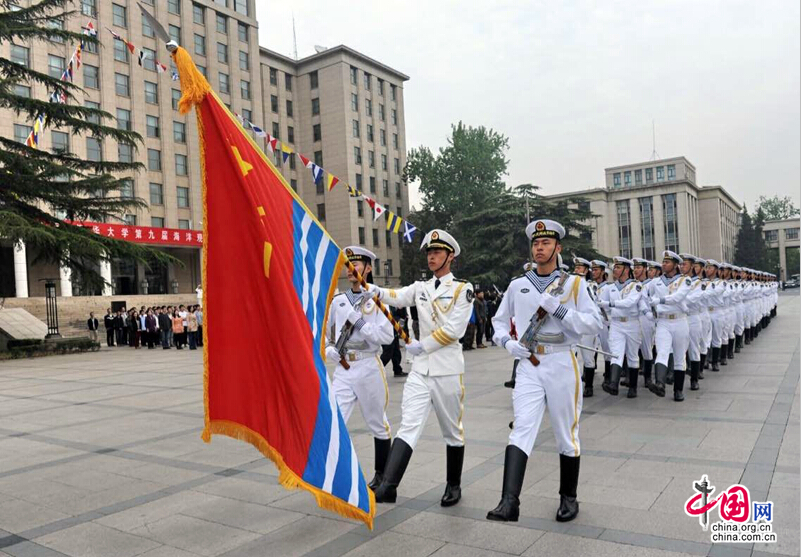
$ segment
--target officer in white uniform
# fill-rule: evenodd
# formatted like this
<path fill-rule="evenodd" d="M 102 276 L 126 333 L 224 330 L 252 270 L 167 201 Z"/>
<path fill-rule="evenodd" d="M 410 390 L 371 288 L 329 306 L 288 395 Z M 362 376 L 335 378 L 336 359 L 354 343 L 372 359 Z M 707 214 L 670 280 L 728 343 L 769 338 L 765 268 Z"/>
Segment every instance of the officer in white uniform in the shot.
<path fill-rule="evenodd" d="M 639 359 L 638 352 L 642 339 L 639 321 L 642 285 L 631 277 L 633 261 L 618 255 L 613 260 L 613 277 L 615 281 L 611 286 L 605 288 L 600 295 L 599 304 L 606 312 L 610 318 L 609 341 L 610 352 L 615 356 L 611 359 L 610 380 L 602 388 L 613 397 L 618 395 L 621 374 L 628 374 L 628 398 L 635 398 L 637 394 Z"/>
<path fill-rule="evenodd" d="M 589 285 L 595 298 L 596 302 L 601 299 L 603 290 L 611 285 L 608 282 L 608 266 L 606 262 L 601 260 L 591 260 L 591 268 L 592 280 Z M 603 351 L 610 352 L 608 341 L 609 325 L 608 316 L 604 310 L 601 312 L 603 328 L 598 337 L 598 344 Z M 603 385 L 609 381 L 611 364 L 611 357 L 604 354 L 604 362 Z"/>
<path fill-rule="evenodd" d="M 643 363 L 642 368 L 642 372 L 644 379 L 644 386 L 648 389 L 652 382 L 654 334 L 655 330 L 655 319 L 653 316 L 653 312 L 649 304 L 650 294 L 650 284 L 653 280 L 648 277 L 648 270 L 650 263 L 648 260 L 640 258 L 632 258 L 633 266 L 634 279 L 641 283 L 642 288 L 639 307 L 640 310 L 639 321 L 641 333 L 641 339 L 640 350 Z"/>
<path fill-rule="evenodd" d="M 375 460 L 375 476 L 368 486 L 374 491 L 381 482 L 390 447 L 390 427 L 386 414 L 388 399 L 388 389 L 383 366 L 379 358 L 383 345 L 393 341 L 393 327 L 372 299 L 361 299 L 368 296 L 361 289 L 355 276 L 348 269 L 347 274 L 352 287 L 332 299 L 329 315 L 328 344 L 325 355 L 329 362 L 338 362 L 333 375 L 332 388 L 343 418 L 346 424 L 357 402 L 363 417 L 374 438 Z M 375 253 L 359 246 L 350 246 L 345 249 L 345 255 L 367 282 L 372 282 L 372 266 L 375 260 Z M 345 345 L 345 353 L 342 357 L 334 346 L 346 323 L 354 327 Z M 341 359 L 348 365 L 349 369 L 344 368 Z"/>
<path fill-rule="evenodd" d="M 709 281 L 707 289 L 708 310 L 711 322 L 711 349 L 712 353 L 711 364 L 711 370 L 714 372 L 720 372 L 720 362 L 723 340 L 723 325 L 726 288 L 725 284 L 718 276 L 718 271 L 720 263 L 713 259 L 708 259 L 705 270 L 707 279 Z"/>
<path fill-rule="evenodd" d="M 463 376 L 464 361 L 460 339 L 465 333 L 473 308 L 474 292 L 471 283 L 455 279 L 450 270 L 451 263 L 460 253 L 460 247 L 454 238 L 444 230 L 434 229 L 424 237 L 421 247 L 426 249 L 428 265 L 434 277 L 399 289 L 385 289 L 370 285 L 370 293 L 378 296 L 386 304 L 397 307 L 416 306 L 419 322 L 420 339 L 407 344 L 406 350 L 414 356 L 411 372 L 405 382 L 402 401 L 402 422 L 392 446 L 383 481 L 375 493 L 377 502 L 395 502 L 399 485 L 432 407 L 436 413 L 446 445 L 447 467 L 447 486 L 441 501 L 442 507 L 456 504 L 462 496 L 460 487 L 465 443 L 462 423 L 464 392 Z"/>
<path fill-rule="evenodd" d="M 684 253 L 680 255 L 681 259 L 680 270 L 682 277 L 690 279 L 691 283 L 690 290 L 684 302 L 688 317 L 689 341 L 687 353 L 690 369 L 690 390 L 699 390 L 699 378 L 701 362 L 701 346 L 703 342 L 703 332 L 701 316 L 701 308 L 706 307 L 705 292 L 700 278 L 694 274 L 693 268 L 696 258 L 693 254 Z"/>
<path fill-rule="evenodd" d="M 734 327 L 735 340 L 734 347 L 734 353 L 740 353 L 743 345 L 743 337 L 745 322 L 745 288 L 744 273 L 743 269 L 737 266 L 733 266 L 733 280 L 735 288 L 735 294 L 734 298 L 736 303 L 735 307 L 736 319 Z"/>
<path fill-rule="evenodd" d="M 597 354 L 591 350 L 583 349 L 577 349 L 581 356 L 583 369 L 582 379 L 584 383 L 584 390 L 583 395 L 585 399 L 593 396 L 593 384 L 596 367 L 596 358 Z M 589 260 L 579 257 L 574 257 L 573 262 L 575 275 L 590 280 L 589 276 L 591 264 Z M 581 338 L 581 345 L 595 348 L 597 335 L 587 335 Z"/>
<path fill-rule="evenodd" d="M 734 358 L 734 343 L 735 339 L 734 330 L 736 315 L 735 309 L 736 301 L 735 285 L 732 279 L 732 265 L 724 262 L 721 266 L 721 277 L 726 286 L 724 313 L 724 334 L 722 339 L 721 354 L 721 365 L 727 365 L 727 360 Z"/>
<path fill-rule="evenodd" d="M 707 261 L 697 256 L 693 264 L 693 275 L 699 279 L 701 284 L 702 295 L 698 301 L 697 306 L 701 323 L 700 358 L 698 378 L 700 380 L 704 379 L 704 369 L 708 369 L 707 360 L 711 344 L 711 321 L 709 311 L 709 301 L 711 290 L 709 287 L 709 281 L 706 277 L 704 271 Z"/>
<path fill-rule="evenodd" d="M 534 221 L 527 226 L 526 233 L 532 244 L 532 252 L 537 263 L 537 271 L 527 273 L 511 282 L 493 320 L 496 343 L 503 346 L 513 357 L 520 358 L 517 381 L 513 392 L 514 426 L 506 449 L 502 495 L 499 505 L 487 514 L 488 520 L 517 521 L 519 514 L 519 499 L 528 457 L 532 449 L 547 405 L 560 456 L 560 504 L 556 517 L 556 521 L 570 521 L 579 513 L 576 495 L 580 464 L 579 421 L 582 403 L 580 374 L 572 345 L 578 343 L 583 336 L 599 334 L 602 326 L 599 310 L 585 281 L 579 276 L 562 273 L 557 269 L 564 229 L 558 222 L 543 219 Z M 534 339 L 535 345 L 525 346 L 510 337 L 509 318 L 514 318 L 520 339 L 536 317 L 542 317 L 541 326 Z M 562 292 L 557 291 L 561 284 Z"/>
<path fill-rule="evenodd" d="M 681 276 L 677 271 L 681 259 L 679 255 L 667 249 L 663 253 L 662 269 L 664 273 L 660 279 L 654 282 L 650 304 L 657 312 L 657 321 L 655 337 L 657 356 L 655 370 L 656 381 L 650 390 L 658 396 L 664 397 L 668 363 L 671 353 L 674 355 L 674 401 L 684 401 L 683 389 L 685 373 L 685 355 L 689 341 L 689 328 L 684 300 L 690 290 L 691 282 L 689 278 Z"/>

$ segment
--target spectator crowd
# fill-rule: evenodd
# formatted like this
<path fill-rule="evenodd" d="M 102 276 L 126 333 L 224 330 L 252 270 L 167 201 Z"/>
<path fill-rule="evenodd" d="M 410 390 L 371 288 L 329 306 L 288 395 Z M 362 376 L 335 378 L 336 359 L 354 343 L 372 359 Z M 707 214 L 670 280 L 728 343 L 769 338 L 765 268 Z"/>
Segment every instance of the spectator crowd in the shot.
<path fill-rule="evenodd" d="M 106 333 L 107 347 L 126 346 L 137 349 L 145 346 L 149 349 L 156 349 L 159 345 L 165 350 L 174 347 L 179 350 L 187 346 L 189 350 L 194 350 L 203 345 L 203 312 L 200 305 L 180 306 L 139 307 L 128 310 L 123 308 L 115 312 L 109 307 L 103 321 Z M 87 322 L 90 338 L 96 340 L 99 323 L 92 312 Z"/>

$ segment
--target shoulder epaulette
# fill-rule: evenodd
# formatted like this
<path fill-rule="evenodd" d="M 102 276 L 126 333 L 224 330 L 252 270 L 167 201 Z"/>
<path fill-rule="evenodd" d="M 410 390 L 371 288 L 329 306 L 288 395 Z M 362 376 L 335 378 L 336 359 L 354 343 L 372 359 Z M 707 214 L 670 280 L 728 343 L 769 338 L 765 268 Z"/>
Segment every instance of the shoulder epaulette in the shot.
<path fill-rule="evenodd" d="M 469 282 L 467 280 L 459 279 L 454 278 L 453 281 L 456 282 L 465 283 Z"/>

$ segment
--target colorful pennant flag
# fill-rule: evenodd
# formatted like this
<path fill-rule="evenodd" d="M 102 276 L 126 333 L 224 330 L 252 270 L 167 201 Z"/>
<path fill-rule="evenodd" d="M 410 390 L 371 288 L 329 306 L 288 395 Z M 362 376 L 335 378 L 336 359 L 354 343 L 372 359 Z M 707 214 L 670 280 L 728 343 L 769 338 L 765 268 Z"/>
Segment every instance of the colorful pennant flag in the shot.
<path fill-rule="evenodd" d="M 172 81 L 176 81 L 179 80 L 179 74 L 175 71 L 173 71 L 171 77 Z"/>
<path fill-rule="evenodd" d="M 267 137 L 267 133 L 265 131 L 251 123 L 251 128 L 255 133 L 258 137 L 265 138 Z"/>
<path fill-rule="evenodd" d="M 337 177 L 332 174 L 328 173 L 328 185 L 327 187 L 328 191 L 331 191 L 339 181 Z"/>
<path fill-rule="evenodd" d="M 146 52 L 140 48 L 138 58 L 138 62 L 139 66 L 143 66 L 143 61 L 149 57 L 150 55 Z"/>
<path fill-rule="evenodd" d="M 391 231 L 395 233 L 399 232 L 401 225 L 404 222 L 402 218 L 390 211 L 387 211 L 387 222 L 386 229 Z"/>
<path fill-rule="evenodd" d="M 249 442 L 277 465 L 280 483 L 288 489 L 299 488 L 312 492 L 319 506 L 372 526 L 375 509 L 374 494 L 367 487 L 353 444 L 339 410 L 325 366 L 324 353 L 327 310 L 345 260 L 341 250 L 250 136 L 236 125 L 236 121 L 196 67 L 185 49 L 179 47 L 173 56 L 181 76 L 182 100 L 193 103 L 201 133 L 200 151 L 205 171 L 203 178 L 204 248 L 205 365 L 204 376 L 205 426 L 201 438 L 209 443 L 212 434 L 223 434 Z M 257 319 L 261 325 L 246 336 L 240 334 L 242 319 Z M 192 106 L 184 101 L 181 112 L 187 113 Z"/>
<path fill-rule="evenodd" d="M 283 159 L 283 163 L 285 164 L 290 156 L 295 152 L 290 148 L 290 147 L 283 143 L 281 145 L 281 151 Z"/>
<path fill-rule="evenodd" d="M 403 235 L 406 242 L 408 243 L 412 243 L 414 235 L 417 229 L 417 228 L 407 221 L 404 221 L 404 231 Z"/>
<path fill-rule="evenodd" d="M 354 198 L 361 199 L 362 195 L 360 191 L 349 185 L 347 185 L 349 196 Z"/>
<path fill-rule="evenodd" d="M 157 73 L 162 74 L 160 73 L 165 73 L 167 70 L 167 66 L 159 62 L 156 62 L 156 65 Z"/>

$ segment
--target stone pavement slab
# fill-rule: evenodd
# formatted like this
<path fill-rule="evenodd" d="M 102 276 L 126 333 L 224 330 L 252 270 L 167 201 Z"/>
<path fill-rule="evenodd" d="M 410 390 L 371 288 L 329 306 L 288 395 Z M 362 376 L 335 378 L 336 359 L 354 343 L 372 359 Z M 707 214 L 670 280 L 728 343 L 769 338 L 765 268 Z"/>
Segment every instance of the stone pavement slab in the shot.
<path fill-rule="evenodd" d="M 282 556 L 483 557 L 517 555 L 595 555 L 616 557 L 690 555 L 799 555 L 801 440 L 799 382 L 801 297 L 782 294 L 777 319 L 719 373 L 707 372 L 699 392 L 687 392 L 684 404 L 657 398 L 641 388 L 639 398 L 610 397 L 597 388 L 595 397 L 585 400 L 580 425 L 582 460 L 578 493 L 582 511 L 572 524 L 554 522 L 558 502 L 559 462 L 547 414 L 528 464 L 522 493 L 520 522 L 503 524 L 485 521 L 485 514 L 499 501 L 512 392 L 502 387 L 512 368 L 507 352 L 493 347 L 466 353 L 467 371 L 464 422 L 467 441 L 461 504 L 447 509 L 438 506 L 445 479 L 445 452 L 436 418 L 430 417 L 400 487 L 398 505 L 378 505 L 374 531 L 318 508 L 309 494 L 280 487 L 275 467 L 248 444 L 217 435 L 208 446 L 198 438 L 203 425 L 202 352 L 113 349 L 93 353 L 0 363 L 0 555 L 29 556 Z M 720 490 L 740 481 L 750 488 L 753 500 L 773 500 L 777 544 L 713 544 L 696 519 L 685 516 L 683 506 L 702 473 Z M 373 439 L 357 411 L 348 425 L 365 474 L 372 477 Z M 389 418 L 394 432 L 399 426 L 403 379 L 389 378 Z"/>

